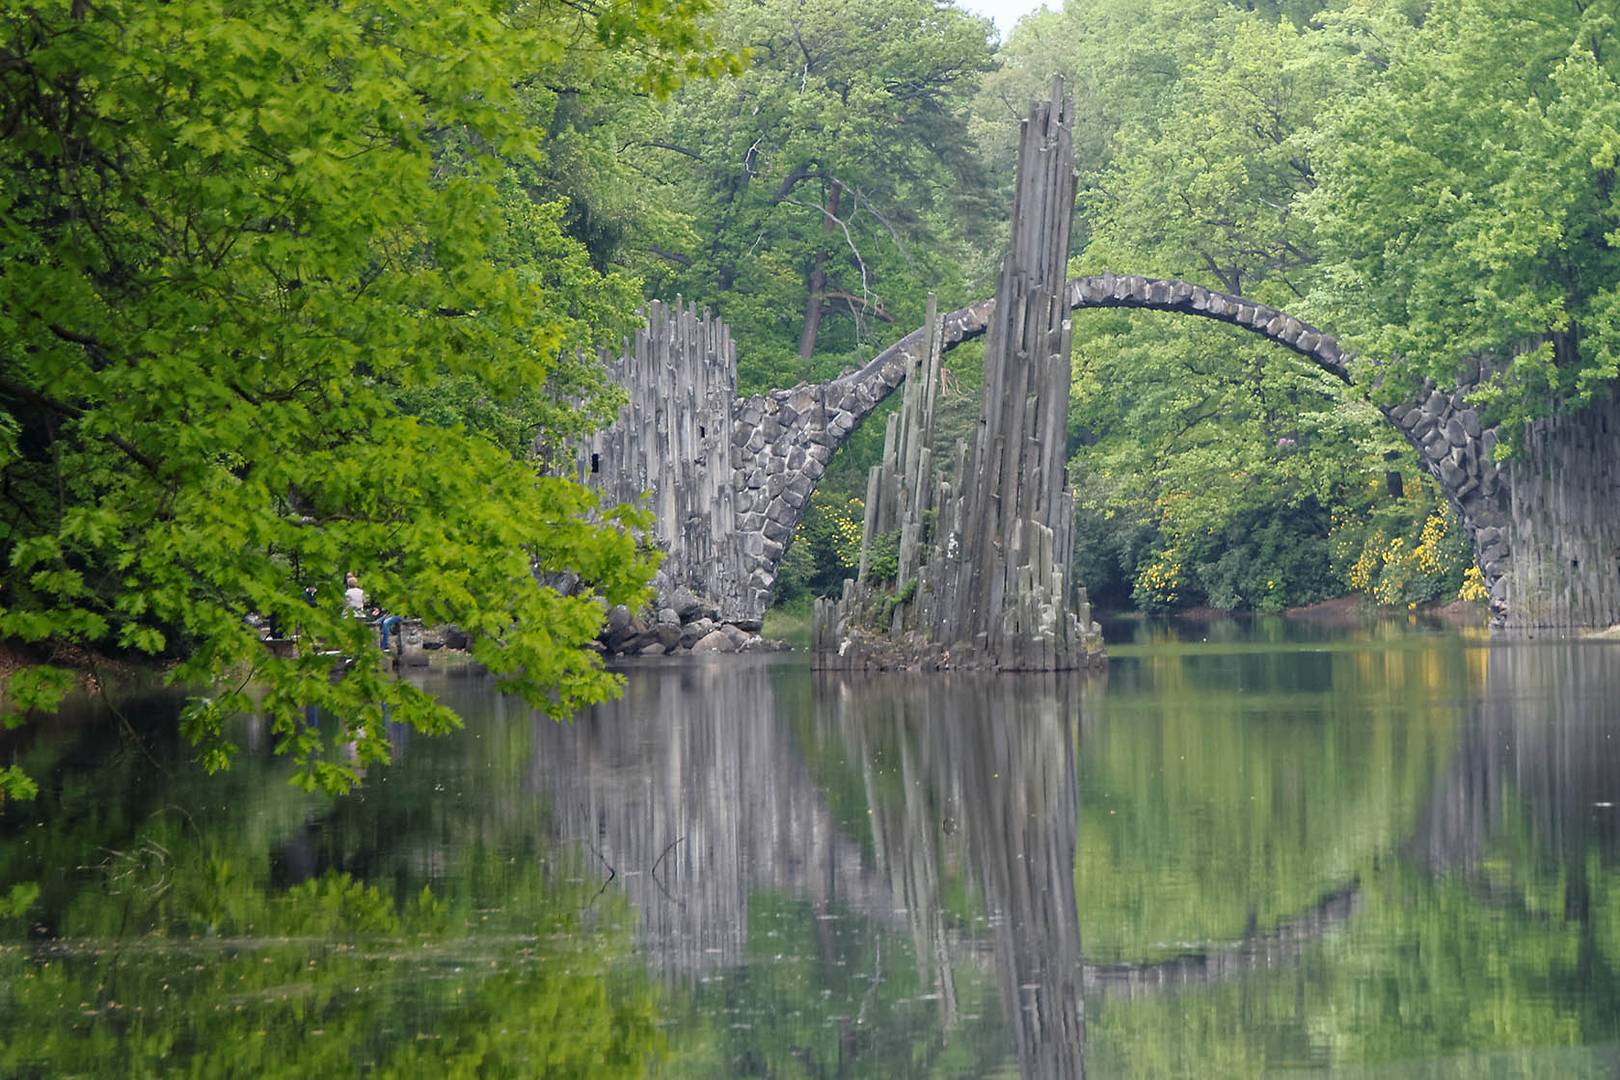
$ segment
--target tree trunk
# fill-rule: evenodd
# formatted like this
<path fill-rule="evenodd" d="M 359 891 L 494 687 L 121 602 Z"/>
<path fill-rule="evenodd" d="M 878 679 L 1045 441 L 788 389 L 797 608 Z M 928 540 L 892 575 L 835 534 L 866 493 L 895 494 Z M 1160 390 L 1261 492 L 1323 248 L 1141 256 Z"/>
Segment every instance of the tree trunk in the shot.
<path fill-rule="evenodd" d="M 808 360 L 813 356 L 816 346 L 823 309 L 827 277 L 826 273 L 827 247 L 824 243 L 816 252 L 807 281 L 807 297 L 804 322 L 798 349 L 801 360 Z M 828 186 L 824 211 L 823 232 L 829 233 L 837 229 L 841 184 L 833 179 Z"/>

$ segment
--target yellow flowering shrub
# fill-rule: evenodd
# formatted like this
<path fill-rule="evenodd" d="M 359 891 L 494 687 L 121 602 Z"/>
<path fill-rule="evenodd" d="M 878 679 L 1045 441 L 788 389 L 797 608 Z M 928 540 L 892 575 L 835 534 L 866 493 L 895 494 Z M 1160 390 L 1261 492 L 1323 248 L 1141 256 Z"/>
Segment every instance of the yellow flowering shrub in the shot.
<path fill-rule="evenodd" d="M 1468 566 L 1464 573 L 1463 583 L 1458 592 L 1458 599 L 1470 602 L 1483 603 L 1490 597 L 1483 581 L 1482 573 L 1477 564 Z"/>
<path fill-rule="evenodd" d="M 1182 567 L 1174 548 L 1161 551 L 1140 567 L 1133 589 L 1133 597 L 1139 607 L 1145 610 L 1163 610 L 1174 606 L 1178 600 L 1181 583 Z"/>
<path fill-rule="evenodd" d="M 1334 525 L 1342 540 L 1336 544 L 1336 557 L 1347 558 L 1352 549 L 1355 557 L 1349 558 L 1344 578 L 1352 591 L 1365 595 L 1381 606 L 1416 608 L 1421 603 L 1461 596 L 1466 599 L 1475 598 L 1468 591 L 1469 581 L 1478 577 L 1478 569 L 1473 567 L 1467 538 L 1454 528 L 1455 520 L 1449 506 L 1443 504 L 1427 515 L 1414 540 L 1399 534 L 1391 536 L 1382 528 L 1373 528 L 1359 535 L 1351 523 L 1337 520 Z M 1359 538 L 1359 550 L 1353 546 Z"/>

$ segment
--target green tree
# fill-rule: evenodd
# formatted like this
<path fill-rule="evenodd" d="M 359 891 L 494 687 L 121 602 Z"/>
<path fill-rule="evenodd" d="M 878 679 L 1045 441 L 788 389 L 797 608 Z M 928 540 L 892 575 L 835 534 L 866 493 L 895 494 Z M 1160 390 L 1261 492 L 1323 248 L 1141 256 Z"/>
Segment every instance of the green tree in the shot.
<path fill-rule="evenodd" d="M 604 3 L 587 12 L 560 2 L 308 6 L 275 1 L 81 4 L 51 1 L 0 15 L 4 194 L 0 198 L 0 566 L 0 638 L 40 646 L 45 660 L 71 645 L 177 656 L 176 681 L 216 689 L 195 701 L 184 724 L 214 768 L 229 761 L 222 720 L 252 703 L 269 715 L 304 784 L 343 788 L 355 766 L 330 750 L 353 741 L 358 765 L 384 757 L 383 716 L 440 732 L 457 721 L 423 692 L 381 676 L 369 626 L 342 616 L 341 573 L 353 569 L 396 610 L 465 627 L 476 657 L 531 702 L 558 713 L 609 694 L 615 684 L 588 650 L 604 604 L 636 600 L 652 563 L 622 513 L 600 510 L 584 488 L 540 471 L 523 448 L 589 424 L 602 389 L 579 353 L 613 330 L 634 298 L 623 282 L 603 277 L 563 230 L 564 209 L 536 199 L 524 182 L 538 155 L 534 85 L 593 56 L 634 55 L 636 84 L 651 93 L 720 63 L 705 56 L 704 0 Z M 61 668 L 36 663 L 9 680 L 11 716 L 50 709 L 68 684 Z M 252 611 L 321 644 L 293 660 L 270 657 L 244 617 Z M 489 405 L 493 418 L 410 407 L 454 395 Z M 311 703 L 344 720 L 330 743 L 300 718 Z M 543 583 L 565 573 L 584 583 L 572 596 Z"/>
<path fill-rule="evenodd" d="M 966 104 L 991 59 L 988 22 L 932 0 L 768 0 L 764 3 L 727 5 L 718 25 L 721 43 L 750 52 L 751 65 L 738 79 L 689 84 L 673 102 L 665 149 L 692 200 L 698 233 L 706 239 L 681 277 L 693 294 L 712 298 L 737 331 L 744 383 L 786 383 L 821 371 L 805 363 L 818 352 L 845 355 L 874 338 L 876 325 L 893 323 L 899 333 L 916 325 L 929 288 L 947 292 L 960 278 L 962 224 L 984 209 L 974 201 L 984 187 L 973 149 L 961 136 Z"/>
<path fill-rule="evenodd" d="M 1393 51 L 1387 72 L 1368 92 L 1343 103 L 1321 139 L 1321 186 L 1304 201 L 1328 265 L 1312 301 L 1357 351 L 1377 360 L 1385 394 L 1398 395 L 1425 378 L 1453 385 L 1467 357 L 1486 358 L 1495 375 L 1474 397 L 1516 434 L 1532 418 L 1554 409 L 1579 407 L 1612 383 L 1620 367 L 1620 204 L 1616 200 L 1615 169 L 1620 152 L 1620 28 L 1613 5 L 1577 0 L 1437 0 L 1422 28 Z"/>
<path fill-rule="evenodd" d="M 1159 609 L 1192 604 L 1269 609 L 1319 600 L 1348 588 L 1329 537 L 1383 505 L 1396 532 L 1417 535 L 1432 499 L 1391 497 L 1391 490 L 1419 493 L 1424 482 L 1415 468 L 1398 486 L 1385 474 L 1403 451 L 1394 431 L 1354 393 L 1286 351 L 1239 332 L 1163 315 L 1087 314 L 1075 320 L 1072 476 L 1079 489 L 1081 575 L 1101 602 Z M 1075 74 L 1077 167 L 1082 175 L 1074 267 L 1077 272 L 1135 272 L 1192 280 L 1294 310 L 1301 308 L 1319 273 L 1314 232 L 1298 203 L 1318 186 L 1322 113 L 1336 100 L 1375 80 L 1411 23 L 1402 1 L 1368 0 L 1325 12 L 1322 5 L 1259 5 L 1200 0 L 1194 3 L 1092 3 L 1021 23 L 1007 52 L 1014 66 L 997 77 L 1027 87 L 1051 68 Z"/>

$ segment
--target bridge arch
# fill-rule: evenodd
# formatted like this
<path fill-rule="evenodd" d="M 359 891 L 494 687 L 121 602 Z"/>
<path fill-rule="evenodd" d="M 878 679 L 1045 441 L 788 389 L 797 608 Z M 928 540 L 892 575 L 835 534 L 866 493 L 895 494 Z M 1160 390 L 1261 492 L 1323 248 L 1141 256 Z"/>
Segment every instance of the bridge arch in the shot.
<path fill-rule="evenodd" d="M 739 602 L 745 622 L 762 618 L 781 555 L 830 459 L 860 423 L 924 360 L 925 332 L 921 328 L 900 339 L 862 367 L 823 384 L 808 384 L 737 400 L 731 416 L 734 519 L 737 532 Z M 1412 402 L 1380 409 L 1413 448 L 1448 497 L 1470 537 L 1498 620 L 1507 614 L 1506 585 L 1513 564 L 1507 534 L 1510 499 L 1506 475 L 1490 460 L 1496 433 L 1483 428 L 1477 413 L 1465 402 L 1466 386 L 1450 394 L 1426 387 Z M 1184 313 L 1240 327 L 1292 351 L 1345 384 L 1351 381 L 1346 355 L 1333 336 L 1274 307 L 1183 281 L 1108 274 L 1071 279 L 1066 287 L 1069 309 L 1116 308 Z M 986 333 L 996 302 L 991 298 L 943 315 L 942 348 L 948 350 Z"/>

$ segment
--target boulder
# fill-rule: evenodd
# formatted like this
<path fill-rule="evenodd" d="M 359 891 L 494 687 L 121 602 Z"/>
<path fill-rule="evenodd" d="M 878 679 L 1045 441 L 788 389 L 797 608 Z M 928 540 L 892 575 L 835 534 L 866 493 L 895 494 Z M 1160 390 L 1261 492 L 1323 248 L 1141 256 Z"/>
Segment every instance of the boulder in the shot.
<path fill-rule="evenodd" d="M 730 636 L 723 630 L 716 629 L 710 632 L 700 639 L 693 645 L 691 650 L 694 654 L 705 653 L 730 653 L 735 652 L 737 647 Z"/>
<path fill-rule="evenodd" d="M 670 598 L 669 605 L 677 617 L 677 622 L 687 621 L 702 610 L 702 603 L 692 590 L 683 586 L 675 590 Z"/>

